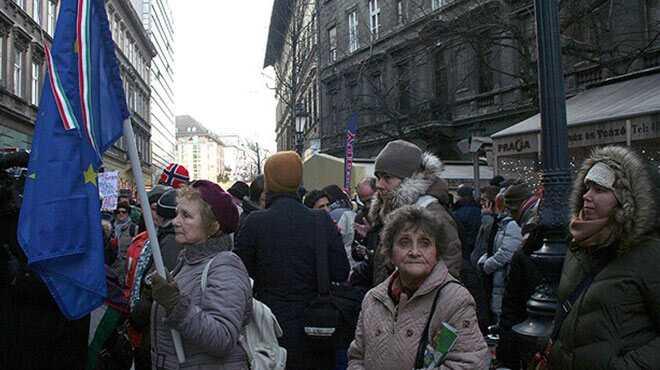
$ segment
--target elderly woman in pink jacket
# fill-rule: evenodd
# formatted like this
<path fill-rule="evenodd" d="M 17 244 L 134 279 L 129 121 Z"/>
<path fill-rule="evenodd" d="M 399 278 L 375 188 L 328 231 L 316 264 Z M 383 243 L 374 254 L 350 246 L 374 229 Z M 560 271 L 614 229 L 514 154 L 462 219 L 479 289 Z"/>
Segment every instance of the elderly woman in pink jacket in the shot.
<path fill-rule="evenodd" d="M 437 244 L 436 240 L 442 240 L 442 229 L 435 218 L 425 209 L 414 206 L 405 206 L 393 212 L 388 218 L 381 236 L 385 253 L 397 269 L 385 281 L 368 292 L 364 299 L 354 339 L 349 349 L 349 369 L 408 370 L 417 368 L 448 369 L 487 369 L 489 362 L 487 347 L 477 321 L 474 300 L 467 290 L 450 275 L 443 261 L 439 259 L 442 246 Z M 456 338 L 450 346 L 440 345 L 441 338 Z M 436 351 L 439 347 L 444 347 L 443 351 Z"/>

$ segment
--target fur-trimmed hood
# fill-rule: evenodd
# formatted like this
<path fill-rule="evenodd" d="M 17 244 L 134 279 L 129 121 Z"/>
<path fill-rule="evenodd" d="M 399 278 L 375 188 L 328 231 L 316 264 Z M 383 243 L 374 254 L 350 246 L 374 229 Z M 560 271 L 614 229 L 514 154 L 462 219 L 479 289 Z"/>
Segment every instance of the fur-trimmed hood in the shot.
<path fill-rule="evenodd" d="M 394 210 L 406 205 L 414 204 L 422 195 L 431 195 L 437 198 L 441 203 L 445 204 L 449 201 L 448 190 L 448 185 L 446 181 L 440 178 L 441 173 L 443 169 L 443 165 L 439 158 L 432 153 L 426 152 L 422 154 L 422 162 L 420 168 L 411 176 L 403 180 L 399 187 L 393 190 L 391 196 L 384 200 L 377 192 L 374 196 L 369 213 L 369 220 L 374 224 L 382 224 L 387 214 Z"/>
<path fill-rule="evenodd" d="M 609 146 L 593 150 L 589 158 L 584 161 L 576 177 L 570 199 L 571 217 L 577 217 L 583 206 L 583 196 L 587 190 L 583 181 L 591 167 L 600 162 L 604 163 L 614 170 L 616 177 L 614 187 L 621 190 L 621 206 L 615 214 L 615 220 L 622 225 L 622 237 L 618 245 L 618 251 L 619 255 L 626 253 L 645 237 L 652 232 L 657 229 L 659 215 L 660 217 L 657 186 L 654 182 L 656 176 L 645 162 L 638 155 L 628 148 L 616 146 Z"/>

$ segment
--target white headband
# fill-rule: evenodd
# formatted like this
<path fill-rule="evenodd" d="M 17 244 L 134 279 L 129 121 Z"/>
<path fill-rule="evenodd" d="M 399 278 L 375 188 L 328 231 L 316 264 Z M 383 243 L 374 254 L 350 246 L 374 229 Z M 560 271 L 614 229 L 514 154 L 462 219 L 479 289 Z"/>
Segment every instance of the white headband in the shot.
<path fill-rule="evenodd" d="M 598 162 L 590 169 L 585 177 L 584 182 L 590 181 L 610 190 L 614 191 L 614 183 L 616 179 L 615 173 L 606 163 Z"/>

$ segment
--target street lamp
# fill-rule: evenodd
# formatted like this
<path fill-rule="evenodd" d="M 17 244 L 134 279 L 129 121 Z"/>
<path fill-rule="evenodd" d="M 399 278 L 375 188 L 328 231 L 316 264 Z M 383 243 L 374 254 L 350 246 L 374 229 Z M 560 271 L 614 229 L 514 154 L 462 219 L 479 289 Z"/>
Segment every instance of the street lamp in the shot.
<path fill-rule="evenodd" d="M 296 141 L 295 145 L 297 153 L 302 157 L 303 153 L 304 139 L 304 130 L 307 124 L 308 115 L 306 112 L 302 103 L 297 103 L 295 111 L 295 137 Z"/>
<path fill-rule="evenodd" d="M 563 72 L 561 62 L 559 7 L 559 1 L 535 0 L 535 11 L 537 28 L 541 125 L 544 197 L 540 212 L 541 226 L 545 237 L 543 246 L 531 256 L 545 278 L 527 303 L 528 319 L 512 328 L 530 346 L 528 355 L 544 345 L 553 328 L 553 318 L 558 307 L 557 288 L 560 280 L 563 261 L 567 247 L 566 229 L 567 219 L 567 195 L 570 191 L 571 181 L 568 163 L 568 145 Z"/>

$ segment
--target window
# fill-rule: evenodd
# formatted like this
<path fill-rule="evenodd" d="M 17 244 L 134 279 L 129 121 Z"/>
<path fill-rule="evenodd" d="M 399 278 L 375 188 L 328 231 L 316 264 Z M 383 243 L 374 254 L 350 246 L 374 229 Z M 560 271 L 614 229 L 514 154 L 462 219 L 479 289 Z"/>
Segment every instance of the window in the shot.
<path fill-rule="evenodd" d="M 411 84 L 408 64 L 402 64 L 397 66 L 398 80 L 399 102 L 399 108 L 401 112 L 405 113 L 410 110 L 410 86 Z"/>
<path fill-rule="evenodd" d="M 349 51 L 352 52 L 356 51 L 359 47 L 358 34 L 358 25 L 357 10 L 353 10 L 353 11 L 349 13 L 348 17 L 349 39 Z"/>
<path fill-rule="evenodd" d="M 447 69 L 444 54 L 445 53 L 439 52 L 435 54 L 434 61 L 434 90 L 435 98 L 444 103 L 447 99 L 447 90 L 448 86 L 447 77 Z"/>
<path fill-rule="evenodd" d="M 56 23 L 56 2 L 53 0 L 48 0 L 47 9 L 47 31 L 52 37 L 54 34 Z"/>
<path fill-rule="evenodd" d="M 41 0 L 33 0 L 32 5 L 32 16 L 34 20 L 35 20 L 37 24 L 41 25 Z"/>
<path fill-rule="evenodd" d="M 478 60 L 479 76 L 479 85 L 478 87 L 479 93 L 483 93 L 488 92 L 494 89 L 494 74 L 492 66 L 492 49 L 487 45 L 482 44 L 479 48 Z"/>
<path fill-rule="evenodd" d="M 337 42 L 336 31 L 336 27 L 333 26 L 333 27 L 328 30 L 329 46 L 329 56 L 330 62 L 335 62 L 337 59 Z"/>
<path fill-rule="evenodd" d="M 405 22 L 403 4 L 403 0 L 399 0 L 396 2 L 397 18 L 397 23 L 398 25 L 402 25 Z"/>
<path fill-rule="evenodd" d="M 370 26 L 371 36 L 372 40 L 379 38 L 380 19 L 379 14 L 380 16 L 380 9 L 378 4 L 378 0 L 369 0 L 369 4 Z"/>
<path fill-rule="evenodd" d="M 0 85 L 5 85 L 4 68 L 4 54 L 3 54 L 5 42 L 5 37 L 0 37 Z"/>
<path fill-rule="evenodd" d="M 24 0 L 15 0 L 14 2 L 20 7 L 24 9 L 25 8 L 25 4 Z"/>
<path fill-rule="evenodd" d="M 436 10 L 445 5 L 449 3 L 450 0 L 431 0 L 432 2 L 432 10 Z"/>
<path fill-rule="evenodd" d="M 14 94 L 17 96 L 22 97 L 23 65 L 23 53 L 20 49 L 15 49 L 14 60 L 13 82 L 14 86 Z"/>
<path fill-rule="evenodd" d="M 39 104 L 40 84 L 40 65 L 33 62 L 32 64 L 32 68 L 31 91 L 31 102 L 34 106 Z"/>

